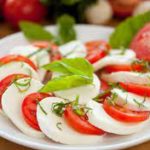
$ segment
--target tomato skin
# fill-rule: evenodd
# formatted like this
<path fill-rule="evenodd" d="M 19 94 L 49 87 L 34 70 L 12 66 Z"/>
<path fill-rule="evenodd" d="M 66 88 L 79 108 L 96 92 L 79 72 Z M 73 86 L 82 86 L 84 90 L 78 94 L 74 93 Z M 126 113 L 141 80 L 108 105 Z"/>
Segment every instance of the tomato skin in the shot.
<path fill-rule="evenodd" d="M 143 66 L 139 64 L 135 64 L 131 65 L 113 65 L 107 66 L 104 68 L 104 72 L 105 71 L 108 73 L 116 72 L 121 71 L 136 71 L 140 72 L 144 70 Z"/>
<path fill-rule="evenodd" d="M 0 63 L 5 64 L 16 61 L 19 62 L 19 61 L 24 62 L 31 66 L 34 70 L 37 70 L 37 68 L 33 62 L 28 58 L 24 56 L 20 55 L 9 55 L 5 56 L 1 58 L 0 59 Z"/>
<path fill-rule="evenodd" d="M 46 48 L 50 47 L 51 49 L 51 50 L 49 54 L 52 61 L 54 61 L 62 59 L 62 55 L 60 53 L 58 49 L 58 46 L 51 42 L 45 41 L 36 41 L 38 42 L 34 42 L 33 45 L 40 48 Z"/>
<path fill-rule="evenodd" d="M 47 97 L 50 97 L 50 95 L 45 93 L 32 93 L 30 94 L 24 98 L 22 105 L 22 113 L 26 122 L 33 128 L 37 130 L 40 130 L 37 120 L 36 114 L 37 108 L 37 103 L 43 99 Z"/>
<path fill-rule="evenodd" d="M 14 74 L 10 75 L 6 77 L 0 81 L 0 110 L 2 107 L 1 101 L 3 93 L 5 92 L 8 87 L 8 86 L 12 84 L 14 80 L 26 77 L 30 77 L 28 75 L 20 74 Z"/>
<path fill-rule="evenodd" d="M 99 129 L 91 124 L 87 121 L 86 117 L 83 116 L 83 117 L 78 116 L 73 110 L 71 106 L 67 106 L 64 112 L 64 115 L 63 116 L 66 122 L 75 130 L 81 133 L 85 134 L 96 135 L 100 135 L 104 134 L 104 130 L 103 132 L 101 129 Z"/>
<path fill-rule="evenodd" d="M 118 84 L 125 90 L 129 92 L 131 92 L 141 96 L 150 97 L 150 87 L 145 85 L 134 84 L 130 83 L 124 83 L 122 82 Z"/>
<path fill-rule="evenodd" d="M 19 22 L 19 21 L 24 20 L 29 20 L 34 22 L 38 22 L 42 21 L 46 14 L 46 7 L 41 4 L 39 0 L 6 0 L 6 2 L 4 6 L 4 16 L 6 20 L 14 26 L 18 26 Z"/>
<path fill-rule="evenodd" d="M 135 36 L 131 42 L 130 47 L 135 52 L 137 56 L 137 58 L 142 59 L 148 61 L 150 61 L 150 42 L 149 44 L 150 36 L 150 23 L 149 23 L 145 25 Z"/>
<path fill-rule="evenodd" d="M 141 112 L 131 111 L 119 106 L 110 105 L 106 99 L 103 105 L 103 107 L 107 114 L 109 115 L 113 118 L 117 120 L 122 122 L 133 123 L 145 121 L 145 120 L 149 119 L 150 116 L 150 112 Z"/>
<path fill-rule="evenodd" d="M 89 62 L 93 64 L 94 63 L 107 55 L 107 54 L 111 48 L 109 44 L 106 42 L 101 40 L 98 40 L 94 41 L 90 41 L 85 43 L 85 45 L 87 49 L 87 53 L 88 53 L 86 57 L 86 58 Z"/>
<path fill-rule="evenodd" d="M 114 12 L 115 16 L 121 17 L 122 18 L 127 17 L 131 15 L 132 15 L 132 13 L 135 7 L 139 4 L 140 0 L 109 0 L 110 3 Z"/>

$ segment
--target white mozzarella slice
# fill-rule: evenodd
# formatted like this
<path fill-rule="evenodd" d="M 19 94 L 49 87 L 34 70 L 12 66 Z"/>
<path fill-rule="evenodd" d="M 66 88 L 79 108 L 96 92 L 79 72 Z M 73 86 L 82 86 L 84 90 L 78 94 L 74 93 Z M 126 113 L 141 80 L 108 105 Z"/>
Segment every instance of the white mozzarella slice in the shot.
<path fill-rule="evenodd" d="M 40 67 L 46 64 L 50 63 L 51 60 L 50 59 L 49 55 L 47 51 L 42 50 L 40 51 L 31 57 L 30 58 L 39 69 L 38 71 L 40 79 L 43 80 L 45 76 L 46 71 Z M 13 48 L 10 52 L 10 54 L 19 54 L 25 56 L 27 56 L 33 53 L 38 51 L 39 49 L 39 48 L 32 45 L 28 45 L 26 46 L 18 46 Z"/>
<path fill-rule="evenodd" d="M 110 92 L 118 94 L 117 95 L 116 100 L 115 98 L 115 103 L 128 109 L 135 111 L 150 111 L 150 99 L 149 97 L 145 97 L 145 98 L 136 94 L 134 94 L 130 92 L 126 92 L 116 88 L 114 89 Z"/>
<path fill-rule="evenodd" d="M 95 74 L 94 77 L 93 84 L 82 86 L 78 87 L 65 90 L 58 91 L 54 92 L 55 95 L 62 98 L 67 99 L 71 101 L 74 101 L 75 100 L 78 95 L 79 97 L 79 103 L 81 104 L 85 104 L 90 100 L 88 99 L 96 97 L 99 93 L 100 88 L 100 84 L 101 84 L 99 79 Z"/>
<path fill-rule="evenodd" d="M 90 123 L 99 128 L 109 133 L 112 133 L 120 135 L 126 135 L 136 133 L 143 129 L 148 123 L 149 120 L 146 121 L 141 123 L 126 123 L 118 121 L 114 119 L 106 113 L 104 109 L 103 108 L 102 104 L 100 104 L 92 100 L 87 104 L 87 107 L 89 107 L 93 110 L 91 111 L 89 111 L 87 115 L 88 115 L 89 121 Z"/>
<path fill-rule="evenodd" d="M 29 83 L 24 87 L 25 86 L 20 86 L 13 83 L 13 84 L 8 87 L 8 88 L 4 93 L 2 97 L 2 108 L 4 112 L 8 117 L 14 124 L 17 127 L 24 133 L 30 136 L 36 137 L 38 138 L 43 137 L 43 136 L 42 132 L 36 130 L 29 126 L 24 119 L 24 117 L 22 113 L 22 103 L 25 97 L 29 94 L 36 92 L 40 89 L 41 89 L 43 85 L 42 84 L 40 81 L 33 79 L 28 78 L 25 78 L 17 80 L 17 83 L 22 83 L 20 84 Z M 24 91 L 24 92 L 22 91 L 23 89 Z"/>
<path fill-rule="evenodd" d="M 115 82 L 113 83 L 118 82 L 124 82 L 128 83 L 143 84 L 141 85 L 146 84 L 150 84 L 150 73 L 144 73 L 132 72 L 124 71 L 120 71 L 118 72 L 114 72 L 109 74 L 105 74 L 105 73 L 101 75 L 101 77 L 102 79 L 107 81 L 108 82 Z"/>
<path fill-rule="evenodd" d="M 0 69 L 0 80 L 1 80 L 7 76 L 11 74 L 24 74 L 29 75 L 35 79 L 38 79 L 39 81 L 39 77 L 36 71 L 31 67 L 27 64 L 23 62 L 12 62 L 1 66 Z"/>
<path fill-rule="evenodd" d="M 100 142 L 102 140 L 102 136 L 91 135 L 83 134 L 77 132 L 68 125 L 62 117 L 58 117 L 57 115 L 52 112 L 52 107 L 53 103 L 65 101 L 63 99 L 55 97 L 44 98 L 40 103 L 40 106 L 37 107 L 37 119 L 40 127 L 42 131 L 46 136 L 55 141 L 58 142 L 65 144 L 92 144 Z M 42 107 L 47 114 L 47 115 L 45 114 L 41 108 Z"/>
<path fill-rule="evenodd" d="M 72 41 L 59 47 L 59 50 L 62 55 L 63 56 L 67 58 L 83 57 L 85 57 L 87 54 L 86 48 L 83 43 L 82 43 L 79 41 Z"/>
<path fill-rule="evenodd" d="M 93 66 L 95 70 L 96 71 L 110 65 L 126 64 L 130 64 L 134 61 L 136 57 L 135 53 L 131 50 L 126 50 L 124 54 L 122 54 L 124 55 L 120 54 L 120 50 L 112 50 L 110 53 L 110 55 L 106 56 L 95 63 L 94 62 Z"/>

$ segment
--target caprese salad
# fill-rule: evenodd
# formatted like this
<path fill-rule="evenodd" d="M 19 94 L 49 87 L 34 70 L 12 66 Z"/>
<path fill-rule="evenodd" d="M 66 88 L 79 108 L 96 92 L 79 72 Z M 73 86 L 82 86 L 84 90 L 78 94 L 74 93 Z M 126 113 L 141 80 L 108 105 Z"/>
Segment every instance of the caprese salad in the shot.
<path fill-rule="evenodd" d="M 122 48 L 118 49 L 112 49 L 108 42 L 100 40 L 83 43 L 81 41 L 75 40 L 63 45 L 58 46 L 50 42 L 43 41 L 39 42 L 35 42 L 26 46 L 17 46 L 11 49 L 9 54 L 0 58 L 0 107 L 2 114 L 7 116 L 20 131 L 29 136 L 40 138 L 46 136 L 55 141 L 65 144 L 92 144 L 100 142 L 106 134 L 128 135 L 136 133 L 148 126 L 150 115 L 150 66 L 147 57 L 143 57 L 143 53 L 138 53 L 138 58 L 137 55 L 138 49 L 131 49 L 139 46 L 136 46 L 135 39 L 130 49 Z"/>

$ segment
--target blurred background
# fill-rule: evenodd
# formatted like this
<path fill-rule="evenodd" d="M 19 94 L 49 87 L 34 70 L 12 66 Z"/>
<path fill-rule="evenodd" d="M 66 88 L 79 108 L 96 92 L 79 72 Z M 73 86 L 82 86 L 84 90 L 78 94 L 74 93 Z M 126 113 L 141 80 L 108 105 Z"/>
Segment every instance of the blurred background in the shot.
<path fill-rule="evenodd" d="M 92 24 L 116 26 L 117 24 L 126 18 L 130 16 L 140 14 L 146 11 L 150 10 L 150 0 L 0 0 L 0 38 L 6 35 L 14 32 L 18 30 L 18 25 L 21 20 L 27 20 L 40 23 L 41 24 L 45 25 L 50 24 L 54 24 L 60 16 L 64 14 L 68 14 L 74 17 L 77 23 L 85 23 Z"/>

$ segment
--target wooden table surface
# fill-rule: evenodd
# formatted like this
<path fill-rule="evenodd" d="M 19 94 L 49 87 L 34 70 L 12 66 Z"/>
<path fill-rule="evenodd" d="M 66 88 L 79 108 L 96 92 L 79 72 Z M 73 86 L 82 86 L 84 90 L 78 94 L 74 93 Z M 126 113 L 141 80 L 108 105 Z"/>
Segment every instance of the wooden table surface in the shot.
<path fill-rule="evenodd" d="M 32 150 L 34 149 L 27 148 L 11 142 L 4 139 L 0 137 L 0 150 Z M 0 38 L 4 38 L 3 37 L 13 33 L 15 32 L 8 24 L 4 23 L 0 23 Z M 145 143 L 126 149 L 127 150 L 150 150 L 150 141 Z M 118 21 L 114 20 L 112 21 L 107 25 L 116 26 L 117 23 L 118 25 Z"/>

